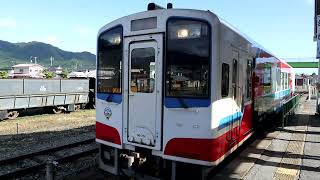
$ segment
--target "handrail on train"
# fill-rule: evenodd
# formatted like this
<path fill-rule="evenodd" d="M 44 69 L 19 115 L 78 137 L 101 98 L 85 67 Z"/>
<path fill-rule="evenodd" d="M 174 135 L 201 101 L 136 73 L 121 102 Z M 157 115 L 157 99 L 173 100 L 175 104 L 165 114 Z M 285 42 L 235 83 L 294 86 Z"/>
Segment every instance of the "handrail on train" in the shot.
<path fill-rule="evenodd" d="M 301 99 L 301 94 L 297 94 L 295 95 L 291 98 L 285 102 L 284 102 L 282 110 L 282 128 L 283 128 L 287 125 L 288 121 L 290 115 L 294 114 L 294 112 L 299 103 L 300 97 Z"/>

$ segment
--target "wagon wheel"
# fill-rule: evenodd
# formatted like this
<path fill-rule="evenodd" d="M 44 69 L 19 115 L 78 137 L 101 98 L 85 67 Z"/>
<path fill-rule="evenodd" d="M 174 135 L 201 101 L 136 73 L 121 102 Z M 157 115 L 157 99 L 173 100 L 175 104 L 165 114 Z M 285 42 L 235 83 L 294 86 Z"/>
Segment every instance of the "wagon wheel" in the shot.
<path fill-rule="evenodd" d="M 52 110 L 54 114 L 59 114 L 63 112 L 63 109 L 60 107 L 54 107 Z"/>
<path fill-rule="evenodd" d="M 81 109 L 81 105 L 75 105 L 75 111 L 79 111 Z"/>
<path fill-rule="evenodd" d="M 17 111 L 11 111 L 7 114 L 7 118 L 10 120 L 13 120 L 17 118 L 19 116 L 19 112 Z"/>

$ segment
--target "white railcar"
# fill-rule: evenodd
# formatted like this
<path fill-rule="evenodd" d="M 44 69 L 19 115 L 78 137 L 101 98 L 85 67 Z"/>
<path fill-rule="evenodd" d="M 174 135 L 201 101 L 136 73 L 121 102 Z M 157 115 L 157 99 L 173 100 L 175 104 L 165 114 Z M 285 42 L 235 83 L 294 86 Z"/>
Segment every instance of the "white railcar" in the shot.
<path fill-rule="evenodd" d="M 219 163 L 254 133 L 253 111 L 254 107 L 255 89 L 260 85 L 265 86 L 263 78 L 268 79 L 268 74 L 262 73 L 259 85 L 259 80 L 252 81 L 253 72 L 258 59 L 262 62 L 259 67 L 264 67 L 263 58 L 274 58 L 275 67 L 278 67 L 278 59 L 257 46 L 209 11 L 178 9 L 163 9 L 151 4 L 148 11 L 126 16 L 110 23 L 101 28 L 98 35 L 97 69 L 97 90 L 96 105 L 97 111 L 96 140 L 100 145 L 100 167 L 105 170 L 114 174 L 121 172 L 144 171 L 155 177 L 163 175 L 169 169 L 170 175 L 174 179 L 177 165 L 181 162 L 194 164 L 206 167 L 211 167 Z M 290 95 L 283 93 L 281 98 Z M 263 91 L 259 96 L 265 96 Z"/>

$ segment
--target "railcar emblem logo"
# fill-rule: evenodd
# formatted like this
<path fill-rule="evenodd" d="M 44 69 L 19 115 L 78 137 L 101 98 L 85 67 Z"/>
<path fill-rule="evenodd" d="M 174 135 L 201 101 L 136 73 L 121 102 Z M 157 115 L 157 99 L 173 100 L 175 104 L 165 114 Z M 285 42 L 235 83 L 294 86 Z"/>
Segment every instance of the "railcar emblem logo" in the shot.
<path fill-rule="evenodd" d="M 104 114 L 107 120 L 109 120 L 112 115 L 112 111 L 110 107 L 106 107 L 104 110 Z"/>

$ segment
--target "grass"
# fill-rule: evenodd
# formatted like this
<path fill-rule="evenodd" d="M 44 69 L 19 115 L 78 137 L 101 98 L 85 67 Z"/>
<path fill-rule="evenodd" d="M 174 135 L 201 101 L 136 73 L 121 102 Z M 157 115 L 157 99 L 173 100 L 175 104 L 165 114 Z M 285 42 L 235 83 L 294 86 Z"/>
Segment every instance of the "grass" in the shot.
<path fill-rule="evenodd" d="M 22 133 L 44 132 L 49 131 L 59 131 L 77 128 L 94 125 L 96 120 L 95 115 L 96 110 L 83 110 L 75 112 L 58 114 L 45 114 L 30 116 L 19 117 L 15 120 L 7 120 L 0 122 L 0 135 L 8 135 L 17 133 L 17 126 L 19 134 Z"/>

